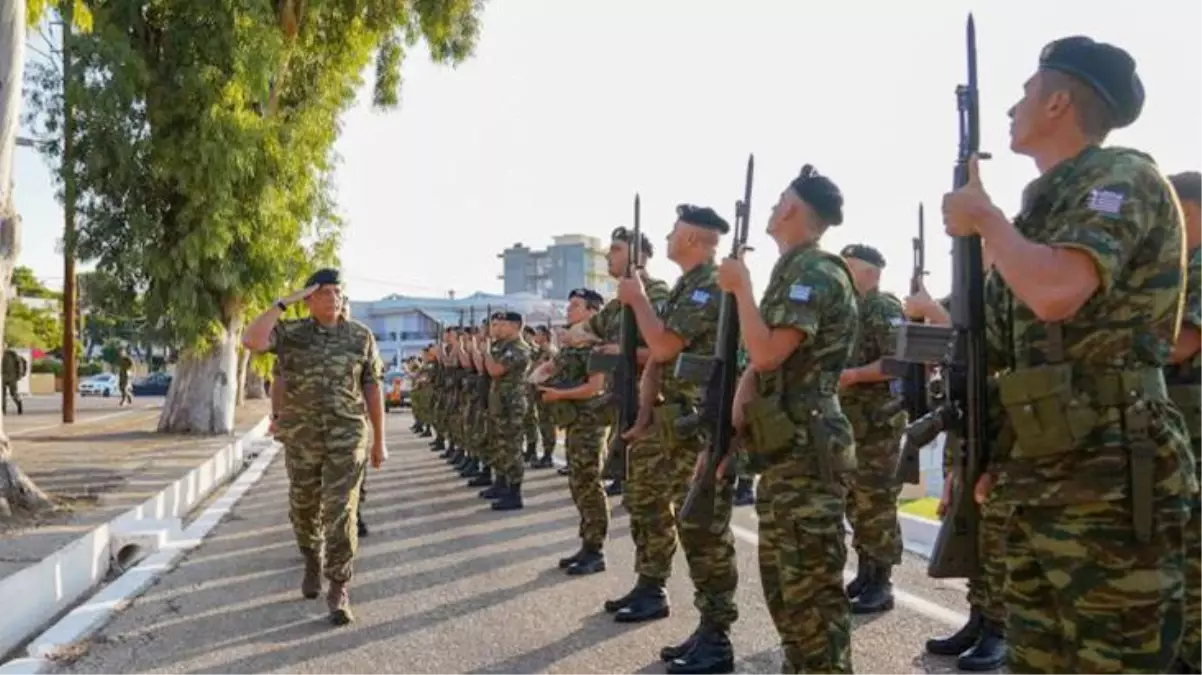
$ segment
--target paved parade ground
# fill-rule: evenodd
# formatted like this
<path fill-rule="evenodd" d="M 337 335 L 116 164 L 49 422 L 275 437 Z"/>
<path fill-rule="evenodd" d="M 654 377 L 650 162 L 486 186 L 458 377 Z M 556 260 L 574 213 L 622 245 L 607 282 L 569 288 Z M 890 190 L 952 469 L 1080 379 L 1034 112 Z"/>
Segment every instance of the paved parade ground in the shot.
<path fill-rule="evenodd" d="M 412 421 L 407 414 L 389 414 L 391 458 L 382 470 L 370 472 L 365 515 L 373 532 L 361 544 L 351 595 L 358 623 L 335 629 L 325 621 L 324 600 L 304 601 L 297 590 L 302 567 L 290 530 L 282 453 L 218 526 L 206 542 L 79 650 L 79 659 L 59 667 L 62 673 L 263 673 L 267 672 L 558 673 L 664 672 L 656 654 L 661 646 L 684 638 L 697 623 L 683 556 L 679 554 L 669 588 L 674 613 L 667 620 L 632 626 L 615 624 L 601 609 L 603 601 L 623 594 L 633 582 L 628 522 L 617 498 L 607 551 L 609 570 L 591 577 L 569 578 L 556 568 L 556 559 L 577 549 L 577 519 L 564 478 L 549 470 L 527 472 L 525 510 L 512 514 L 496 514 L 419 439 L 405 429 Z M 962 583 L 927 580 L 922 559 L 910 555 L 897 573 L 898 607 L 888 614 L 856 621 L 853 664 L 858 672 L 955 672 L 952 661 L 921 654 L 924 639 L 951 631 L 967 611 Z M 741 616 L 732 633 L 741 673 L 779 673 L 777 638 L 762 599 L 756 565 L 756 523 L 752 507 L 736 509 L 740 581 L 738 597 Z"/>

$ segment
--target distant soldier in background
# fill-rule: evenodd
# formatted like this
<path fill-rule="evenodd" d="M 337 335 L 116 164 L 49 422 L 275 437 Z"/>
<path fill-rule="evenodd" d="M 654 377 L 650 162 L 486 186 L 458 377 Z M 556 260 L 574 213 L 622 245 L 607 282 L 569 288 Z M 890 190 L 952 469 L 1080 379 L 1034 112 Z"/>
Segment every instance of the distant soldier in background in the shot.
<path fill-rule="evenodd" d="M 483 365 L 492 379 L 488 399 L 488 411 L 491 428 L 492 454 L 496 463 L 497 479 L 500 483 L 492 509 L 502 511 L 523 509 L 521 486 L 524 475 L 521 447 L 522 433 L 522 422 L 528 402 L 526 378 L 529 372 L 531 348 L 521 337 L 523 318 L 520 313 L 512 311 L 498 311 L 491 316 L 493 341 L 482 358 Z"/>
<path fill-rule="evenodd" d="M 7 414 L 7 402 L 10 397 L 15 404 L 19 415 L 23 414 L 23 404 L 21 396 L 17 388 L 18 384 L 28 371 L 28 364 L 24 357 L 11 348 L 6 348 L 3 354 L 2 372 L 4 393 L 0 400 L 4 414 Z"/>
<path fill-rule="evenodd" d="M 530 418 L 535 422 L 533 432 L 542 443 L 542 454 L 531 463 L 532 468 L 541 469 L 553 467 L 553 454 L 557 443 L 556 426 L 547 405 L 535 388 L 535 394 L 532 399 Z M 552 362 L 557 353 L 557 349 L 552 342 L 549 328 L 545 325 L 540 325 L 533 331 L 533 367 Z M 528 445 L 533 443 L 530 435 L 532 431 L 528 427 L 527 432 Z"/>
<path fill-rule="evenodd" d="M 121 348 L 118 353 L 118 360 L 117 364 L 120 396 L 119 407 L 128 404 L 133 405 L 132 388 L 132 371 L 135 364 L 125 348 Z"/>
<path fill-rule="evenodd" d="M 290 486 L 290 515 L 299 548 L 306 562 L 301 588 L 304 598 L 316 598 L 320 593 L 322 571 L 330 583 L 326 598 L 332 624 L 343 625 L 353 621 L 348 592 L 359 535 L 352 519 L 358 510 L 359 495 L 366 464 L 379 467 L 385 458 L 383 393 L 381 388 L 382 364 L 372 332 L 363 324 L 343 318 L 339 272 L 326 268 L 311 275 L 304 289 L 281 300 L 250 323 L 243 336 L 243 344 L 252 351 L 274 351 L 281 372 L 275 386 L 281 386 L 276 435 L 283 442 Z M 288 305 L 303 299 L 311 315 L 306 319 L 279 321 Z"/>

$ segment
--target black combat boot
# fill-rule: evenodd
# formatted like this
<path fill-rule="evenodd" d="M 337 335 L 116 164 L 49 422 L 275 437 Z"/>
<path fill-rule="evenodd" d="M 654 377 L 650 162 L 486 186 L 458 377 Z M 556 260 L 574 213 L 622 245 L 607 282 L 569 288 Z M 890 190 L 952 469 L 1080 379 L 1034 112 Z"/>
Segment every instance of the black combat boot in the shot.
<path fill-rule="evenodd" d="M 421 429 L 421 425 L 420 422 L 415 421 L 409 428 L 410 431 L 414 433 L 419 433 Z"/>
<path fill-rule="evenodd" d="M 359 538 L 368 537 L 370 533 L 368 527 L 362 517 L 361 511 L 357 513 L 357 533 Z"/>
<path fill-rule="evenodd" d="M 616 599 L 606 600 L 603 606 L 605 612 L 613 614 L 630 604 L 639 592 L 644 582 L 641 577 L 630 591 Z"/>
<path fill-rule="evenodd" d="M 537 469 L 548 469 L 554 467 L 554 462 L 551 452 L 546 452 L 532 464 L 532 468 Z"/>
<path fill-rule="evenodd" d="M 430 445 L 441 450 L 445 448 L 445 440 L 441 435 L 437 435 Z"/>
<path fill-rule="evenodd" d="M 661 661 L 668 662 L 672 661 L 685 655 L 691 651 L 705 627 L 704 621 L 701 621 L 691 634 L 683 641 L 673 645 L 669 645 L 662 648 L 659 654 Z"/>
<path fill-rule="evenodd" d="M 569 467 L 565 465 L 565 466 L 559 468 L 557 472 L 560 476 L 570 476 L 570 471 Z"/>
<path fill-rule="evenodd" d="M 1000 669 L 1004 665 L 1007 647 L 1002 626 L 997 622 L 982 618 L 980 633 L 978 638 L 974 645 L 960 655 L 957 660 L 957 666 L 960 670 L 970 672 L 981 672 Z"/>
<path fill-rule="evenodd" d="M 467 460 L 466 453 L 460 449 L 454 448 L 450 457 L 448 458 L 447 463 L 451 465 L 452 469 L 457 471 L 463 467 Z"/>
<path fill-rule="evenodd" d="M 538 456 L 537 451 L 537 442 L 528 442 L 522 459 L 528 464 L 532 464 L 536 461 Z"/>
<path fill-rule="evenodd" d="M 628 602 L 616 611 L 614 618 L 615 622 L 622 623 L 637 623 L 665 618 L 670 615 L 670 607 L 665 589 L 662 581 L 641 580 Z"/>
<path fill-rule="evenodd" d="M 491 500 L 500 498 L 506 492 L 506 485 L 504 477 L 498 475 L 493 483 L 484 489 L 478 492 L 478 497 Z"/>
<path fill-rule="evenodd" d="M 586 549 L 583 547 L 569 556 L 559 559 L 558 564 L 559 569 L 566 569 L 570 567 L 583 557 L 586 553 Z"/>
<path fill-rule="evenodd" d="M 614 480 L 607 486 L 605 491 L 608 496 L 618 496 L 623 494 L 623 480 L 619 478 Z"/>
<path fill-rule="evenodd" d="M 480 475 L 482 468 L 481 462 L 477 459 L 469 459 L 465 466 L 460 470 L 459 474 L 461 478 L 469 479 Z"/>
<path fill-rule="evenodd" d="M 734 506 L 741 506 L 754 505 L 755 501 L 755 495 L 753 485 L 754 478 L 749 477 L 739 477 L 736 484 L 733 500 Z"/>
<path fill-rule="evenodd" d="M 427 438 L 432 437 L 433 433 L 429 425 L 426 425 L 420 433 L 420 437 Z"/>
<path fill-rule="evenodd" d="M 485 465 L 480 472 L 469 480 L 466 486 L 469 487 L 487 487 L 493 485 L 493 477 L 491 467 Z"/>
<path fill-rule="evenodd" d="M 976 644 L 981 634 L 983 619 L 978 607 L 972 607 L 967 623 L 955 633 L 949 637 L 929 640 L 926 643 L 926 651 L 932 655 L 958 656 Z"/>
<path fill-rule="evenodd" d="M 665 669 L 667 673 L 675 675 L 696 674 L 721 674 L 732 673 L 734 669 L 734 650 L 729 638 L 728 630 L 715 626 L 703 625 L 697 633 L 692 648 L 686 653 L 668 662 Z"/>
<path fill-rule="evenodd" d="M 872 563 L 872 574 L 861 592 L 851 603 L 851 613 L 860 615 L 880 613 L 891 610 L 894 606 L 893 588 L 891 581 L 892 566 L 878 563 Z"/>
<path fill-rule="evenodd" d="M 603 551 L 598 547 L 590 547 L 582 550 L 583 555 L 572 564 L 566 568 L 566 574 L 573 576 L 580 576 L 593 574 L 605 571 L 606 567 L 606 561 Z"/>
<path fill-rule="evenodd" d="M 521 510 L 524 506 L 521 494 L 521 482 L 515 482 L 510 484 L 506 480 L 506 487 L 491 505 L 492 510 L 497 511 L 508 511 Z"/>
<path fill-rule="evenodd" d="M 858 555 L 858 561 L 857 574 L 853 580 L 846 586 L 846 596 L 850 599 L 854 599 L 860 595 L 869 582 L 873 574 L 872 561 L 862 555 Z"/>

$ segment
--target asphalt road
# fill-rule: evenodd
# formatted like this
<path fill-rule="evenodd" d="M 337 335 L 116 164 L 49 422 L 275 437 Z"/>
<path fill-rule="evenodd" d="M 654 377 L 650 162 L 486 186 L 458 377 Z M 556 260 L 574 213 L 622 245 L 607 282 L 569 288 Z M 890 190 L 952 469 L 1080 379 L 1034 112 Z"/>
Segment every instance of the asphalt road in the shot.
<path fill-rule="evenodd" d="M 48 431 L 59 427 L 62 423 L 61 412 L 61 394 L 51 395 L 27 395 L 22 397 L 23 405 L 23 414 L 18 415 L 12 400 L 8 401 L 8 413 L 3 416 L 4 430 L 9 436 L 18 438 L 23 435 Z M 113 418 L 118 415 L 134 411 L 160 408 L 165 400 L 163 396 L 136 396 L 131 407 L 118 407 L 119 397 L 78 396 L 75 397 L 76 409 L 75 425 L 80 425 Z"/>
<path fill-rule="evenodd" d="M 95 637 L 82 656 L 59 673 L 255 673 L 278 672 L 311 673 L 663 673 L 657 649 L 687 636 L 697 621 L 684 559 L 679 555 L 669 587 L 674 613 L 666 620 L 634 626 L 617 625 L 600 609 L 604 600 L 623 594 L 633 581 L 628 521 L 616 499 L 608 549 L 609 571 L 587 578 L 568 578 L 555 568 L 557 558 L 576 549 L 577 518 L 563 478 L 546 469 L 527 474 L 525 511 L 507 514 L 494 513 L 406 428 L 411 421 L 406 413 L 389 415 L 391 457 L 386 467 L 368 477 L 369 496 L 364 511 L 373 533 L 362 542 L 352 592 L 358 623 L 335 629 L 324 621 L 324 601 L 301 600 L 298 589 L 301 570 L 286 513 L 286 477 L 279 457 L 205 544 Z M 897 574 L 900 601 L 893 612 L 855 622 L 854 665 L 858 672 L 919 673 L 955 672 L 951 660 L 922 655 L 922 643 L 929 637 L 948 633 L 967 610 L 961 584 L 927 580 L 921 559 L 908 558 Z M 756 565 L 755 518 L 750 506 L 736 512 L 740 579 L 738 598 L 741 616 L 732 633 L 741 673 L 779 673 L 778 639 L 763 602 Z"/>

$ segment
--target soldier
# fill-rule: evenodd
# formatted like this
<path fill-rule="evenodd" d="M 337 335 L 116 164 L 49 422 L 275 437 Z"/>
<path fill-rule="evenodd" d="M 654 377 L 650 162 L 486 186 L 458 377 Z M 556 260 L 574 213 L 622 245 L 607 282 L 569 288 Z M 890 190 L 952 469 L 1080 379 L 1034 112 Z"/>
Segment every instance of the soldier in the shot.
<path fill-rule="evenodd" d="M 550 468 L 554 466 L 553 455 L 557 443 L 556 426 L 546 404 L 542 403 L 541 396 L 534 399 L 534 406 L 537 410 L 534 416 L 536 420 L 536 431 L 541 440 L 543 453 L 531 466 L 537 469 Z M 536 348 L 536 360 L 542 363 L 551 363 L 557 355 L 557 350 L 551 340 L 551 335 L 549 327 L 541 324 L 535 331 L 534 344 Z"/>
<path fill-rule="evenodd" d="M 642 277 L 622 278 L 618 292 L 619 301 L 631 307 L 651 357 L 641 379 L 639 422 L 623 436 L 633 444 L 628 457 L 628 480 L 623 498 L 636 548 L 636 586 L 624 597 L 605 603 L 618 622 L 637 622 L 666 617 L 671 612 L 663 584 L 669 576 L 679 534 L 695 589 L 695 603 L 701 615 L 699 626 L 687 640 L 660 650 L 669 673 L 732 672 L 735 655 L 728 634 L 738 615 L 734 597 L 738 581 L 731 523 L 733 479 L 719 481 L 713 521 L 707 528 L 694 523 L 676 525 L 675 513 L 683 500 L 704 440 L 700 430 L 680 434 L 675 427 L 676 420 L 700 406 L 703 388 L 675 377 L 673 366 L 680 353 L 712 355 L 716 339 L 720 295 L 716 282 L 715 251 L 721 237 L 730 227 L 713 209 L 684 204 L 677 207 L 677 220 L 668 238 L 668 257 L 681 267 L 682 275 L 663 304 L 658 309 L 648 296 Z"/>
<path fill-rule="evenodd" d="M 18 383 L 28 371 L 28 364 L 24 357 L 11 348 L 6 348 L 3 354 L 2 371 L 4 392 L 0 399 L 4 414 L 7 414 L 7 401 L 11 397 L 17 408 L 18 415 L 23 414 L 23 404 L 21 396 L 17 388 Z"/>
<path fill-rule="evenodd" d="M 604 343 L 596 348 L 602 353 L 618 354 L 619 346 L 622 305 L 616 297 L 606 304 L 600 312 L 587 322 L 572 327 L 565 336 L 565 345 L 578 346 L 598 341 Z M 608 273 L 615 278 L 622 278 L 625 274 L 630 252 L 630 247 L 634 232 L 624 227 L 617 227 L 611 233 L 611 243 L 607 253 Z M 650 276 L 644 267 L 636 272 L 653 307 L 661 307 L 668 297 L 669 290 L 666 283 Z M 622 484 L 625 473 L 625 457 L 611 454 L 606 461 L 605 474 L 614 480 L 607 489 L 607 494 L 612 496 L 622 494 Z M 645 262 L 653 256 L 653 247 L 645 235 L 640 234 L 641 259 Z M 638 347 L 637 361 L 641 369 L 646 363 L 650 355 L 640 336 Z M 610 395 L 605 398 L 611 405 L 609 412 L 611 420 L 616 417 L 616 398 Z M 616 429 L 614 424 L 611 428 L 611 438 Z"/>
<path fill-rule="evenodd" d="M 125 348 L 121 348 L 118 353 L 118 373 L 120 396 L 119 407 L 126 404 L 133 405 L 132 390 L 132 372 L 134 365 L 133 361 L 129 356 Z"/>
<path fill-rule="evenodd" d="M 979 504 L 978 539 L 978 569 L 968 579 L 966 600 L 970 608 L 970 614 L 965 624 L 949 637 L 929 639 L 924 647 L 929 654 L 957 657 L 957 669 L 968 672 L 980 672 L 1000 669 L 1004 663 L 1006 650 L 1006 612 L 1003 591 L 1006 576 L 1005 561 L 1005 542 L 1008 517 L 1012 509 L 999 500 L 987 497 Z M 950 296 L 935 302 L 924 288 L 904 300 L 904 315 L 935 325 L 951 326 Z M 942 518 L 951 504 L 955 482 L 953 446 L 945 443 L 942 461 L 943 489 L 936 513 Z M 983 267 L 987 272 L 992 266 L 989 248 L 982 250 Z"/>
<path fill-rule="evenodd" d="M 478 361 L 479 344 L 487 333 L 487 326 L 479 330 L 474 326 L 469 326 L 458 343 L 458 357 L 460 366 L 459 399 L 460 403 L 457 409 L 458 439 L 457 443 L 464 448 L 467 460 L 459 469 L 459 477 L 470 479 L 466 487 L 480 487 L 492 485 L 492 448 L 478 426 L 479 414 L 487 403 L 478 397 L 481 384 L 486 375 L 482 366 Z"/>
<path fill-rule="evenodd" d="M 603 392 L 604 386 L 604 373 L 588 373 L 589 347 L 571 347 L 561 350 L 551 362 L 543 363 L 530 377 L 537 383 L 547 410 L 566 431 L 566 457 L 570 468 L 569 479 L 570 493 L 580 515 L 579 531 L 582 544 L 579 551 L 559 561 L 559 567 L 569 575 L 585 575 L 603 571 L 607 568 L 603 550 L 610 518 L 609 507 L 601 477 L 601 464 L 604 451 L 604 411 L 583 404 Z M 573 324 L 587 321 L 601 309 L 603 297 L 592 289 L 577 289 L 570 292 L 567 313 L 568 321 Z M 546 380 L 553 372 L 555 378 L 553 383 Z"/>
<path fill-rule="evenodd" d="M 1007 666 L 1011 672 L 1160 673 L 1172 666 L 1182 636 L 1183 540 L 1190 494 L 1197 488 L 1183 419 L 1169 400 L 1163 372 L 1180 320 L 1185 273 L 1181 213 L 1170 187 L 1149 156 L 1132 150 L 1099 147 L 1111 130 L 1132 124 L 1142 109 L 1145 94 L 1132 57 L 1122 49 L 1083 37 L 1070 37 L 1047 44 L 1020 100 L 1011 109 L 1011 150 L 1034 159 L 1041 175 L 1025 189 L 1022 211 L 1012 223 L 991 201 L 981 183 L 975 158 L 969 163 L 967 184 L 943 197 L 944 223 L 950 236 L 981 235 L 993 255 L 994 268 L 986 280 L 986 324 L 991 369 L 997 371 L 997 398 L 1015 442 L 995 444 L 974 492 L 1013 506 L 1006 541 Z"/>
<path fill-rule="evenodd" d="M 484 354 L 494 329 L 487 318 L 480 330 L 480 339 L 469 345 L 469 352 L 472 362 L 473 371 L 469 378 L 468 411 L 470 432 L 468 436 L 469 447 L 475 449 L 484 464 L 478 474 L 468 483 L 468 487 L 479 487 L 486 488 L 478 493 L 479 498 L 494 499 L 500 496 L 503 487 L 493 481 L 492 469 L 498 465 L 498 459 L 495 455 L 495 444 L 491 436 L 492 428 L 489 410 L 488 390 L 491 386 L 491 379 L 485 368 Z"/>
<path fill-rule="evenodd" d="M 526 411 L 523 418 L 523 434 L 525 442 L 525 452 L 522 459 L 532 467 L 538 459 L 538 421 L 537 410 L 539 398 L 539 392 L 531 385 L 527 391 L 527 402 Z M 536 332 L 533 326 L 523 326 L 521 337 L 531 349 L 531 364 L 533 368 L 546 359 L 536 340 Z"/>
<path fill-rule="evenodd" d="M 378 468 L 385 458 L 383 403 L 381 385 L 382 365 L 373 335 L 364 324 L 341 318 L 340 276 L 337 270 L 322 269 L 309 276 L 304 289 L 278 301 L 248 326 L 243 337 L 244 346 L 253 351 L 273 350 L 280 364 L 280 382 L 287 382 L 277 425 L 290 482 L 290 518 L 306 566 L 301 593 L 312 600 L 321 592 L 322 543 L 325 539 L 325 575 L 329 582 L 327 601 L 331 622 L 341 626 L 353 621 L 347 588 L 353 574 L 353 561 L 358 542 L 352 519 L 358 508 L 360 486 L 368 459 L 369 423 L 371 428 L 370 463 Z M 279 321 L 287 306 L 303 299 L 311 315 L 306 319 Z"/>
<path fill-rule="evenodd" d="M 856 454 L 851 425 L 840 409 L 836 388 L 850 360 L 859 325 L 856 287 L 843 259 L 821 250 L 817 243 L 829 227 L 841 225 L 843 197 L 835 184 L 808 165 L 781 195 L 770 216 L 767 231 L 781 251 L 757 310 L 748 268 L 738 259 L 723 261 L 718 277 L 722 289 L 735 295 L 742 335 L 751 363 L 738 385 L 733 411 L 735 428 L 741 431 L 750 464 L 761 473 L 756 506 L 760 515 L 759 564 L 765 599 L 781 640 L 784 658 L 782 672 L 851 673 L 850 610 L 841 575 L 846 561 L 844 520 L 846 488 L 841 476 L 855 469 Z"/>
<path fill-rule="evenodd" d="M 1179 200 L 1184 217 L 1188 256 L 1188 268 L 1184 320 L 1166 372 L 1170 396 L 1184 417 L 1191 440 L 1196 479 L 1202 480 L 1202 458 L 1200 453 L 1202 425 L 1202 359 L 1199 349 L 1202 344 L 1202 298 L 1199 291 L 1202 278 L 1202 174 L 1194 171 L 1170 175 L 1170 181 Z M 1202 588 L 1202 501 L 1196 493 L 1191 500 L 1191 519 L 1185 530 L 1185 626 L 1178 664 L 1171 672 L 1198 673 L 1202 667 Z"/>
<path fill-rule="evenodd" d="M 858 341 L 847 368 L 839 378 L 841 406 L 853 429 L 857 460 L 856 471 L 846 474 L 847 500 L 847 517 L 853 529 L 853 545 L 857 554 L 858 568 L 856 578 L 846 587 L 853 614 L 872 614 L 892 609 L 894 602 L 891 580 L 892 568 L 901 563 L 903 547 L 897 505 L 900 486 L 894 478 L 900 447 L 899 439 L 905 428 L 906 414 L 901 412 L 882 420 L 880 411 L 895 395 L 891 390 L 889 377 L 881 372 L 880 358 L 893 352 L 895 328 L 903 321 L 901 302 L 896 296 L 880 291 L 878 282 L 886 260 L 877 249 L 864 245 L 848 245 L 840 253 L 852 275 L 857 290 L 859 323 Z"/>
<path fill-rule="evenodd" d="M 492 451 L 497 471 L 497 478 L 500 483 L 491 509 L 501 511 L 518 510 L 522 508 L 521 485 L 524 473 L 521 448 L 522 430 L 521 426 L 527 402 L 526 379 L 530 362 L 530 348 L 520 337 L 523 320 L 521 313 L 510 311 L 499 311 L 492 315 L 492 332 L 494 339 L 481 360 L 492 381 L 489 393 L 488 407 L 491 430 Z"/>
<path fill-rule="evenodd" d="M 737 477 L 733 502 L 734 506 L 747 506 L 755 504 L 755 493 L 754 486 L 755 476 L 748 468 L 746 461 L 746 453 L 741 450 L 736 454 L 737 464 Z M 737 354 L 737 371 L 740 376 L 746 371 L 747 363 L 746 345 L 740 344 Z"/>

